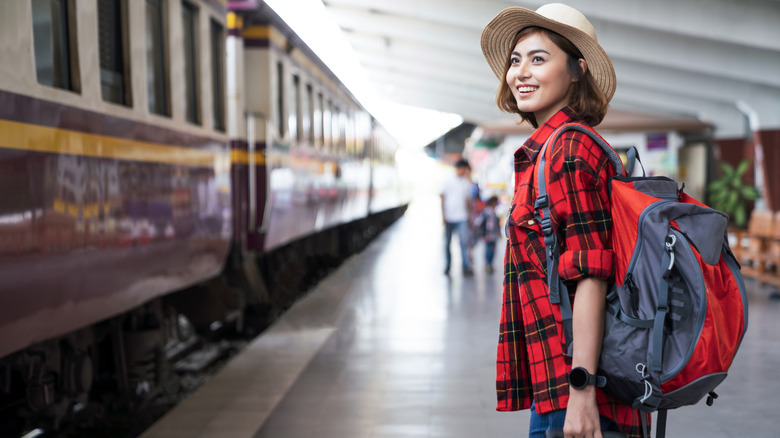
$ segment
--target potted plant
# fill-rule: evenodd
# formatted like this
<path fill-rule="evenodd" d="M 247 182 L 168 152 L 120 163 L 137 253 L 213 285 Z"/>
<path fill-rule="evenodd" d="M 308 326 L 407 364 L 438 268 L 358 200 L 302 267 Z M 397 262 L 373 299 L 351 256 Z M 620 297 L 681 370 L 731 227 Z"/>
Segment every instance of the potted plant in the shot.
<path fill-rule="evenodd" d="M 744 229 L 748 219 L 748 205 L 760 197 L 760 193 L 754 186 L 743 181 L 744 174 L 750 167 L 751 162 L 744 158 L 735 168 L 725 162 L 718 162 L 722 175 L 707 185 L 710 206 L 729 215 L 732 224 L 737 228 Z"/>

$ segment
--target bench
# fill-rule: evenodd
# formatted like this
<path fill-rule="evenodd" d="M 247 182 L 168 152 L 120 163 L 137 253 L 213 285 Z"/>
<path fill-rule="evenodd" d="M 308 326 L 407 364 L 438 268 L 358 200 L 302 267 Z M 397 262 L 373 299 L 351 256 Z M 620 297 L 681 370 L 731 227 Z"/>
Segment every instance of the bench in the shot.
<path fill-rule="evenodd" d="M 764 271 L 759 278 L 759 282 L 769 284 L 780 289 L 780 210 L 774 214 L 773 221 L 773 232 L 771 237 L 769 240 L 766 255 L 766 266 Z"/>
<path fill-rule="evenodd" d="M 775 219 L 773 213 L 769 211 L 760 211 L 754 210 L 751 215 L 748 225 L 748 229 L 743 238 L 738 244 L 739 250 L 737 254 L 742 267 L 742 272 L 744 276 L 753 278 L 761 282 L 769 278 L 766 269 L 769 258 L 769 247 L 775 236 L 774 225 Z"/>

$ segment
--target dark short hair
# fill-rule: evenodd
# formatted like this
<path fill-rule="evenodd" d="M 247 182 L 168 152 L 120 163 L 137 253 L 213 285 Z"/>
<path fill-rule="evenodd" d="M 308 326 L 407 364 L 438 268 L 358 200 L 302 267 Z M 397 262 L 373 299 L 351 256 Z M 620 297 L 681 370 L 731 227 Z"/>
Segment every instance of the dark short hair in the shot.
<path fill-rule="evenodd" d="M 470 165 L 468 161 L 465 159 L 461 158 L 455 163 L 455 167 L 458 168 L 464 167 L 470 169 Z"/>
<path fill-rule="evenodd" d="M 603 119 L 608 109 L 608 101 L 602 90 L 596 83 L 589 69 L 583 75 L 578 64 L 579 59 L 584 58 L 580 51 L 569 40 L 557 33 L 541 27 L 526 27 L 516 34 L 512 47 L 514 48 L 521 39 L 536 33 L 544 33 L 551 41 L 568 55 L 567 64 L 569 73 L 579 81 L 574 82 L 569 105 L 579 117 L 591 126 L 597 126 Z M 499 88 L 496 98 L 497 105 L 502 111 L 519 114 L 523 121 L 527 121 L 537 129 L 538 125 L 534 113 L 521 112 L 517 107 L 517 103 L 506 80 L 506 73 L 510 66 L 511 57 L 508 56 L 504 68 L 504 75 L 501 79 Z"/>

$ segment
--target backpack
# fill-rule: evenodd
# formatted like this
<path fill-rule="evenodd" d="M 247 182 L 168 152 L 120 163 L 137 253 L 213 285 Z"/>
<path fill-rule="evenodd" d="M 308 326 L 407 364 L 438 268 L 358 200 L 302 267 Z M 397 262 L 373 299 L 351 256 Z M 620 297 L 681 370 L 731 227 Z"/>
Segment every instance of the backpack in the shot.
<path fill-rule="evenodd" d="M 658 411 L 657 437 L 665 436 L 666 410 L 698 403 L 705 395 L 709 406 L 717 396 L 713 391 L 724 379 L 747 329 L 748 303 L 740 268 L 729 247 L 726 232 L 728 216 L 701 203 L 684 193 L 674 180 L 666 177 L 630 177 L 637 155 L 635 148 L 629 150 L 626 177 L 619 156 L 599 135 L 584 125 L 566 124 L 555 131 L 541 149 L 537 177 L 539 195 L 534 209 L 543 213 L 541 221 L 547 255 L 548 281 L 551 303 L 560 305 L 567 351 L 571 354 L 571 325 L 572 313 L 569 294 L 558 273 L 559 241 L 551 223 L 545 177 L 546 149 L 566 130 L 577 130 L 591 137 L 605 152 L 616 169 L 616 175 L 609 182 L 615 274 L 614 282 L 608 287 L 605 329 L 598 374 L 607 378 L 604 391 L 642 412 Z M 645 416 L 641 414 L 645 437 L 649 436 Z"/>

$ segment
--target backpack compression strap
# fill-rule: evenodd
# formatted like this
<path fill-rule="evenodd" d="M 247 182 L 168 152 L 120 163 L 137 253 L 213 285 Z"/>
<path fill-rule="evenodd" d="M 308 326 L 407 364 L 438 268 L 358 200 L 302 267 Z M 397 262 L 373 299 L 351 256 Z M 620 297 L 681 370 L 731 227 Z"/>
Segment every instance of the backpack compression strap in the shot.
<path fill-rule="evenodd" d="M 600 136 L 584 125 L 576 124 L 565 124 L 552 133 L 540 150 L 539 163 L 537 167 L 537 176 L 538 196 L 535 202 L 534 209 L 543 211 L 543 217 L 539 218 L 544 236 L 544 242 L 546 250 L 548 287 L 551 303 L 560 305 L 567 355 L 571 356 L 572 328 L 572 309 L 567 287 L 563 284 L 558 273 L 559 247 L 557 235 L 553 229 L 550 212 L 549 197 L 546 191 L 546 150 L 550 144 L 554 145 L 562 134 L 569 130 L 575 130 L 584 133 L 598 144 L 608 157 L 615 169 L 617 175 L 622 175 L 624 170 L 621 159 L 617 154 Z M 633 161 L 630 166 L 633 170 Z M 552 146 L 550 154 L 552 157 Z"/>

